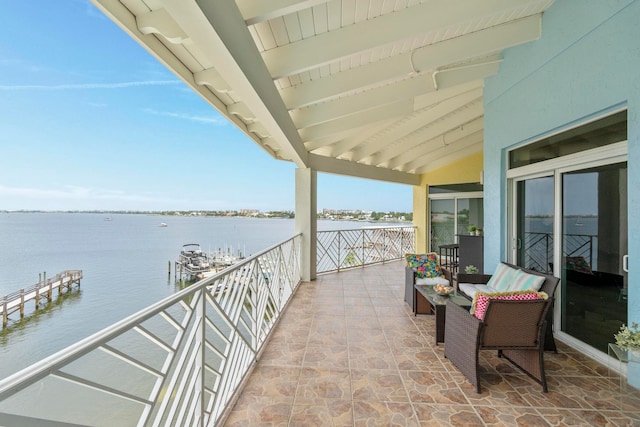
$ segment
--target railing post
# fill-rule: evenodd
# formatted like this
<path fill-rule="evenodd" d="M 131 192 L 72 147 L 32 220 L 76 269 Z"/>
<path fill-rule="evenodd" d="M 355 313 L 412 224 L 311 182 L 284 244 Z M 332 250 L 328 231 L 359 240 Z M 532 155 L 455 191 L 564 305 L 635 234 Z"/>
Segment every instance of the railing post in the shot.
<path fill-rule="evenodd" d="M 198 380 L 199 388 L 199 397 L 197 401 L 195 410 L 199 418 L 199 426 L 204 427 L 205 425 L 205 416 L 204 409 L 206 405 L 205 400 L 205 375 L 204 371 L 205 367 L 205 361 L 206 347 L 205 345 L 206 339 L 205 335 L 206 331 L 205 319 L 206 307 L 206 298 L 207 290 L 203 287 L 200 291 L 201 302 L 197 306 L 197 317 L 200 330 L 198 331 L 197 338 L 199 349 L 199 355 L 196 359 L 197 371 L 199 376 Z"/>
<path fill-rule="evenodd" d="M 367 259 L 364 257 L 366 256 L 365 254 L 366 248 L 365 250 L 366 244 L 366 238 L 365 240 L 366 234 L 364 229 L 361 230 L 362 234 L 362 253 L 361 262 L 362 267 L 364 267 L 367 262 Z"/>
<path fill-rule="evenodd" d="M 339 230 L 337 231 L 338 235 L 338 245 L 337 264 L 337 270 L 339 273 L 342 262 L 341 261 L 341 231 Z"/>
<path fill-rule="evenodd" d="M 545 267 L 543 271 L 548 271 L 549 267 L 549 236 L 547 233 L 545 236 L 545 263 L 546 261 Z"/>

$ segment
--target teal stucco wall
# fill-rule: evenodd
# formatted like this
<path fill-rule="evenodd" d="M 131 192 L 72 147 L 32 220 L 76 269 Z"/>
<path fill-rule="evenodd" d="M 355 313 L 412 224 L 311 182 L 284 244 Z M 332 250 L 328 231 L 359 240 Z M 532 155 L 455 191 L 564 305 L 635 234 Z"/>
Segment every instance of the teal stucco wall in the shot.
<path fill-rule="evenodd" d="M 485 271 L 492 271 L 499 261 L 507 258 L 507 243 L 506 170 L 505 153 L 507 149 L 585 121 L 622 106 L 628 108 L 628 163 L 629 255 L 630 259 L 628 313 L 629 322 L 640 322 L 640 238 L 640 215 L 634 214 L 640 212 L 640 26 L 640 0 L 557 0 L 543 15 L 541 39 L 505 51 L 499 73 L 486 80 L 484 93 L 485 113 L 484 165 L 485 247 Z M 640 366 L 630 366 L 628 376 L 631 384 L 640 388 Z"/>

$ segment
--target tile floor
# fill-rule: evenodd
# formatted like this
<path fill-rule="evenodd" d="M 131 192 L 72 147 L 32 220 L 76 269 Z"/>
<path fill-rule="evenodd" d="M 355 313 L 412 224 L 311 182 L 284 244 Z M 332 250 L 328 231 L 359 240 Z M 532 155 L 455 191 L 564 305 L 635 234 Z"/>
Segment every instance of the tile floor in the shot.
<path fill-rule="evenodd" d="M 443 346 L 434 344 L 434 318 L 427 315 L 414 316 L 404 300 L 404 263 L 399 261 L 380 265 L 319 276 L 315 282 L 301 284 L 226 422 L 226 426 L 390 426 L 640 426 L 640 394 L 631 389 L 622 394 L 618 377 L 609 377 L 609 369 L 561 344 L 559 354 L 545 353 L 545 363 L 549 392 L 543 393 L 540 386 L 511 365 L 488 351 L 482 351 L 481 395 L 444 357 Z"/>

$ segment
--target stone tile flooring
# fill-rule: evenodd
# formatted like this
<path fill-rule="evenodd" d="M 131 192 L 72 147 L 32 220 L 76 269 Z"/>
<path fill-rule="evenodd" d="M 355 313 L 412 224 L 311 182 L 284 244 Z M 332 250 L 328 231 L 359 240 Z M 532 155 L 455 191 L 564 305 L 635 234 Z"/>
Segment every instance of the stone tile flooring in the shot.
<path fill-rule="evenodd" d="M 434 344 L 434 318 L 427 315 L 414 316 L 404 300 L 404 263 L 399 261 L 380 265 L 319 276 L 315 282 L 301 284 L 226 422 L 226 426 L 568 426 L 640 426 L 640 394 L 631 389 L 621 394 L 619 377 L 608 377 L 610 370 L 560 343 L 559 354 L 545 353 L 545 363 L 549 392 L 543 393 L 540 386 L 516 368 L 488 351 L 482 351 L 481 395 L 444 357 L 443 346 Z"/>

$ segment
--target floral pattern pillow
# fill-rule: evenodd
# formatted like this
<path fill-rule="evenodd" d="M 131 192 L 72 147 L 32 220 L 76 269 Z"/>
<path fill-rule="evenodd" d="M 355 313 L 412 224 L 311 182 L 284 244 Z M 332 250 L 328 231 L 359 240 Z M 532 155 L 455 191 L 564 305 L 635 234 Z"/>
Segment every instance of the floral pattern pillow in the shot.
<path fill-rule="evenodd" d="M 437 254 L 433 252 L 432 253 L 422 254 L 406 254 L 405 257 L 408 267 L 412 268 L 415 271 L 418 278 L 434 278 L 443 276 L 439 263 Z"/>
<path fill-rule="evenodd" d="M 580 272 L 588 274 L 593 274 L 591 267 L 588 263 L 585 258 L 581 256 L 576 256 L 572 257 L 568 256 L 565 258 L 566 262 L 566 269 Z"/>

